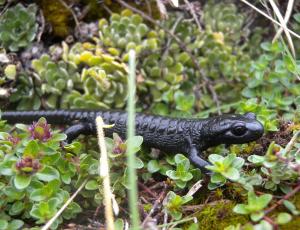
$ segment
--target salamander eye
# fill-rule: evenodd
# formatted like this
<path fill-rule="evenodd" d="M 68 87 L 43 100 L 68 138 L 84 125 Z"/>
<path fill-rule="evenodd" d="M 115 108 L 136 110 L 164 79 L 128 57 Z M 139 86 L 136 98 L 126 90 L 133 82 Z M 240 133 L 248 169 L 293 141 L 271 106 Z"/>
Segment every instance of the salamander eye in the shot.
<path fill-rule="evenodd" d="M 241 136 L 245 134 L 247 130 L 248 129 L 244 126 L 237 126 L 233 128 L 232 133 L 237 136 Z"/>

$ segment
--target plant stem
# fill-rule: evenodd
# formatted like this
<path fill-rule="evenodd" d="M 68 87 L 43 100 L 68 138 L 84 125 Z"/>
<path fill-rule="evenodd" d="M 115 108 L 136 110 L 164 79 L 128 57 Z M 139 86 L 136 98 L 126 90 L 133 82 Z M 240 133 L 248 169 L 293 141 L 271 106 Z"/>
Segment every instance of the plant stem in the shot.
<path fill-rule="evenodd" d="M 42 230 L 48 230 L 51 226 L 62 213 L 74 199 L 83 188 L 87 182 L 88 180 L 87 178 L 80 186 L 76 191 L 64 204 L 56 213 L 41 229 Z"/>
<path fill-rule="evenodd" d="M 129 68 L 128 91 L 128 99 L 127 110 L 128 114 L 127 129 L 127 137 L 128 141 L 127 150 L 128 174 L 129 186 L 129 202 L 131 217 L 131 222 L 132 226 L 131 229 L 135 230 L 139 229 L 140 223 L 138 208 L 138 201 L 137 196 L 138 198 L 137 183 L 137 177 L 135 167 L 135 160 L 133 140 L 135 133 L 135 95 L 136 87 L 135 82 L 136 78 L 135 73 L 136 69 L 135 58 L 135 51 L 130 49 L 129 54 Z"/>
<path fill-rule="evenodd" d="M 114 230 L 114 220 L 112 204 L 112 194 L 110 184 L 109 169 L 109 165 L 107 152 L 106 145 L 104 137 L 104 133 L 103 129 L 104 123 L 102 118 L 97 116 L 96 120 L 97 132 L 99 148 L 100 148 L 100 159 L 99 176 L 103 178 L 104 200 L 105 210 L 106 228 L 109 230 Z"/>
<path fill-rule="evenodd" d="M 297 186 L 290 192 L 283 197 L 282 199 L 277 202 L 272 206 L 268 209 L 264 211 L 265 215 L 269 214 L 271 212 L 277 208 L 278 206 L 282 205 L 285 200 L 287 200 L 298 192 L 300 191 L 300 182 L 298 182 Z"/>

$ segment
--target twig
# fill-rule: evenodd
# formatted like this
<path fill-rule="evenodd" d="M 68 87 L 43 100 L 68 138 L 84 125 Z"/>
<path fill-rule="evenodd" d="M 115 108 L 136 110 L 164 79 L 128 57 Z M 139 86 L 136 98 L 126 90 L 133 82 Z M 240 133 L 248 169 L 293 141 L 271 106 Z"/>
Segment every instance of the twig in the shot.
<path fill-rule="evenodd" d="M 202 28 L 199 20 L 198 19 L 194 9 L 192 6 L 192 5 L 188 0 L 184 0 L 184 1 L 189 9 L 199 29 L 199 31 L 202 31 Z"/>
<path fill-rule="evenodd" d="M 162 60 L 164 60 L 164 58 L 168 55 L 169 51 L 169 48 L 171 44 L 172 38 L 170 37 L 169 36 L 166 44 L 166 48 L 163 54 L 162 55 Z M 171 29 L 171 32 L 174 33 L 178 25 L 182 19 L 183 17 L 181 16 L 177 18 L 174 24 Z M 163 63 L 162 61 L 161 64 Z"/>
<path fill-rule="evenodd" d="M 297 131 L 293 136 L 289 142 L 286 146 L 284 150 L 284 155 L 286 155 L 291 151 L 297 140 L 298 136 L 300 136 L 300 131 Z"/>
<path fill-rule="evenodd" d="M 296 56 L 293 42 L 290 34 L 288 30 L 287 31 L 287 26 L 285 20 L 282 16 L 277 6 L 273 0 L 269 0 L 270 3 L 281 25 L 280 25 L 281 27 L 284 31 L 286 35 L 291 51 L 293 55 L 294 58 Z"/>
<path fill-rule="evenodd" d="M 203 179 L 202 181 L 202 179 L 198 181 L 189 189 L 189 190 L 187 194 L 184 196 L 193 196 L 202 186 Z"/>
<path fill-rule="evenodd" d="M 140 182 L 138 182 L 138 185 L 150 195 L 154 198 L 158 197 L 157 196 L 156 194 L 152 192 L 149 188 Z"/>
<path fill-rule="evenodd" d="M 217 205 L 221 202 L 225 205 L 230 203 L 232 201 L 228 200 L 223 199 L 223 200 L 220 201 L 220 200 L 215 201 L 208 203 L 197 205 L 186 205 L 182 207 L 182 209 L 185 213 L 187 211 L 194 212 L 203 210 L 204 208 L 210 206 L 208 207 L 213 207 Z"/>
<path fill-rule="evenodd" d="M 263 219 L 271 224 L 274 228 L 274 230 L 278 230 L 278 226 L 270 217 L 264 216 Z"/>
<path fill-rule="evenodd" d="M 168 215 L 167 210 L 164 210 L 163 212 L 164 214 L 163 219 L 163 223 L 164 223 L 162 227 L 161 225 L 162 229 L 162 230 L 166 230 L 167 228 L 166 227 L 168 226 L 165 226 L 169 223 L 167 223 L 168 219 Z"/>
<path fill-rule="evenodd" d="M 172 3 L 171 4 L 175 7 L 179 7 L 179 1 L 177 0 L 170 0 L 168 1 Z"/>
<path fill-rule="evenodd" d="M 181 219 L 181 220 L 168 223 L 163 224 L 161 225 L 156 226 L 160 228 L 165 228 L 171 226 L 175 224 L 176 225 L 190 221 L 194 220 L 194 217 L 190 217 L 190 218 Z"/>
<path fill-rule="evenodd" d="M 163 181 L 164 182 L 159 182 L 154 184 L 153 186 L 149 187 L 149 189 L 153 189 L 152 190 L 164 187 L 165 186 L 165 182 Z"/>
<path fill-rule="evenodd" d="M 151 4 L 149 0 L 145 0 L 147 8 L 147 10 L 150 16 L 152 16 L 152 9 Z"/>
<path fill-rule="evenodd" d="M 247 1 L 245 0 L 239 0 L 241 1 L 247 5 L 252 8 L 260 14 L 262 15 L 273 22 L 274 23 L 280 26 L 282 25 L 277 21 L 258 8 Z M 300 35 L 296 33 L 288 28 L 287 27 L 287 31 L 288 31 L 294 36 L 300 39 Z"/>
<path fill-rule="evenodd" d="M 109 168 L 107 152 L 104 136 L 103 127 L 104 125 L 103 120 L 101 117 L 97 117 L 96 120 L 98 142 L 101 154 L 100 159 L 99 173 L 102 178 L 103 178 L 104 200 L 105 208 L 106 228 L 109 230 L 114 230 L 114 219 L 112 207 L 112 194 L 110 185 Z"/>
<path fill-rule="evenodd" d="M 40 30 L 37 36 L 37 42 L 40 42 L 42 34 L 43 34 L 45 27 L 45 19 L 43 13 L 43 11 L 41 10 L 38 12 L 40 13 L 41 23 Z"/>
<path fill-rule="evenodd" d="M 157 208 L 157 207 L 162 201 L 165 198 L 166 194 L 166 185 L 164 189 L 165 190 L 163 190 L 158 198 L 155 202 L 152 208 L 149 213 L 144 220 L 142 224 L 142 227 L 145 227 L 145 223 L 146 224 L 148 220 Z"/>
<path fill-rule="evenodd" d="M 57 212 L 41 229 L 41 230 L 45 230 L 49 229 L 54 222 L 61 214 L 74 199 L 82 189 L 85 185 L 87 181 L 87 178 L 76 191 L 65 203 Z"/>
<path fill-rule="evenodd" d="M 77 17 L 74 12 L 63 0 L 59 0 L 60 3 L 71 13 L 74 20 L 77 28 L 80 35 L 82 35 L 82 34 L 79 21 L 78 21 Z"/>
<path fill-rule="evenodd" d="M 103 4 L 102 7 L 111 15 L 113 13 L 110 9 L 106 4 Z"/>
<path fill-rule="evenodd" d="M 7 10 L 13 1 L 8 1 L 0 13 L 0 16 Z"/>
<path fill-rule="evenodd" d="M 270 213 L 274 210 L 279 206 L 283 204 L 284 201 L 288 199 L 294 195 L 299 191 L 300 191 L 300 182 L 298 182 L 297 186 L 290 192 L 283 197 L 282 199 L 277 202 L 272 206 L 266 210 L 264 211 L 265 215 L 269 214 Z"/>
<path fill-rule="evenodd" d="M 220 114 L 221 112 L 219 108 L 220 106 L 220 102 L 219 102 L 217 94 L 214 89 L 210 84 L 210 80 L 204 75 L 202 73 L 201 68 L 196 58 L 193 54 L 191 50 L 189 50 L 185 44 L 181 42 L 181 39 L 173 33 L 165 28 L 148 15 L 146 14 L 142 11 L 133 7 L 124 1 L 122 0 L 116 0 L 118 3 L 124 7 L 129 9 L 136 13 L 140 14 L 143 18 L 149 21 L 157 26 L 162 29 L 173 38 L 183 51 L 184 50 L 191 58 L 193 63 L 198 71 L 200 75 L 203 79 L 205 83 L 201 85 L 203 86 L 207 86 L 208 89 L 212 95 L 214 101 L 218 109 L 218 113 Z M 198 81 L 196 89 L 200 91 L 200 85 Z"/>
<path fill-rule="evenodd" d="M 156 0 L 156 4 L 162 18 L 167 19 L 168 17 L 167 11 L 165 5 L 160 1 L 162 0 Z"/>

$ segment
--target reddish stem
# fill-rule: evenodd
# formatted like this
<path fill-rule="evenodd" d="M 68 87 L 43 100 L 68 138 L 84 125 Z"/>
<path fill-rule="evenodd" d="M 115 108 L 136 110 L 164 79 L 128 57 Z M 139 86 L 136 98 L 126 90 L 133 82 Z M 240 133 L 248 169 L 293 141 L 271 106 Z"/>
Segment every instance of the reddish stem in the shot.
<path fill-rule="evenodd" d="M 263 218 L 263 219 L 271 224 L 274 228 L 274 230 L 278 230 L 279 229 L 277 224 L 270 218 L 266 216 Z"/>
<path fill-rule="evenodd" d="M 283 197 L 283 198 L 278 201 L 264 212 L 265 214 L 266 215 L 270 213 L 274 210 L 279 206 L 283 204 L 284 201 L 288 199 L 294 195 L 299 191 L 300 191 L 300 182 L 298 182 L 297 186 L 290 192 L 284 196 Z"/>
<path fill-rule="evenodd" d="M 138 182 L 138 185 L 146 192 L 154 198 L 156 199 L 157 198 L 157 194 L 153 192 L 146 186 L 140 182 Z"/>

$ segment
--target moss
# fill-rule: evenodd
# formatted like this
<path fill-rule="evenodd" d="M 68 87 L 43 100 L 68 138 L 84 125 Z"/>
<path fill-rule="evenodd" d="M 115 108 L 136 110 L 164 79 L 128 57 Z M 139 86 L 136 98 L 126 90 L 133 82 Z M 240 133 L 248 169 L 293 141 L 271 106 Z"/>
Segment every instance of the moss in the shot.
<path fill-rule="evenodd" d="M 295 230 L 300 229 L 300 216 L 293 216 L 293 219 L 288 223 L 282 226 L 281 227 L 282 230 Z M 296 206 L 297 210 L 300 210 L 300 193 L 298 193 L 291 199 L 289 200 Z M 285 211 L 287 210 L 283 210 L 281 211 Z"/>
<path fill-rule="evenodd" d="M 290 222 L 282 226 L 281 227 L 282 230 L 296 230 L 300 229 L 300 217 L 298 216 L 299 217 L 294 217 Z"/>
<path fill-rule="evenodd" d="M 211 229 L 216 230 L 220 229 L 220 230 L 230 225 L 243 224 L 247 223 L 250 219 L 246 216 L 237 214 L 232 211 L 235 205 L 235 203 L 231 201 L 227 202 L 221 201 L 215 205 L 206 207 L 198 214 L 196 216 L 198 220 L 198 229 L 200 230 L 204 229 L 207 230 Z"/>
<path fill-rule="evenodd" d="M 89 7 L 89 9 L 88 13 L 84 18 L 84 20 L 88 21 L 92 21 L 101 18 L 109 18 L 110 15 L 108 11 L 104 9 L 103 5 L 105 4 L 105 5 L 111 12 L 116 13 L 120 13 L 125 9 L 118 2 L 111 0 L 104 0 L 100 4 L 98 0 L 80 0 L 79 2 L 84 5 Z M 148 5 L 143 3 L 138 4 L 133 0 L 127 0 L 126 3 L 128 3 L 135 8 L 147 14 L 149 14 L 149 8 L 150 6 L 151 10 L 151 15 L 154 19 L 158 19 L 160 18 L 160 14 L 156 4 L 156 2 L 149 2 L 149 7 Z"/>
<path fill-rule="evenodd" d="M 40 1 L 40 5 L 43 11 L 44 16 L 46 21 L 51 24 L 53 31 L 54 36 L 62 37 L 66 37 L 70 32 L 70 31 L 74 24 L 70 23 L 73 19 L 71 12 L 59 1 L 45 0 Z M 68 2 L 65 3 L 68 4 Z"/>

